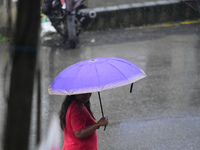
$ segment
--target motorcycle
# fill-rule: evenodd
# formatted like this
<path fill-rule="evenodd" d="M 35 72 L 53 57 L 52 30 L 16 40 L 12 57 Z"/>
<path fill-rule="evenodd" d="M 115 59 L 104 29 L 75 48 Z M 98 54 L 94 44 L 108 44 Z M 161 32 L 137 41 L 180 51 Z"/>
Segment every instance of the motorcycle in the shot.
<path fill-rule="evenodd" d="M 77 44 L 77 39 L 82 29 L 86 27 L 96 16 L 96 12 L 94 11 L 88 11 L 86 8 L 88 7 L 83 3 L 82 3 L 74 10 L 69 14 L 66 10 L 66 4 L 61 2 L 60 0 L 53 0 L 52 3 L 52 7 L 50 15 L 48 17 L 52 24 L 52 25 L 56 30 L 64 39 L 63 43 L 66 43 L 64 42 L 69 41 L 69 45 L 72 49 L 76 48 Z"/>

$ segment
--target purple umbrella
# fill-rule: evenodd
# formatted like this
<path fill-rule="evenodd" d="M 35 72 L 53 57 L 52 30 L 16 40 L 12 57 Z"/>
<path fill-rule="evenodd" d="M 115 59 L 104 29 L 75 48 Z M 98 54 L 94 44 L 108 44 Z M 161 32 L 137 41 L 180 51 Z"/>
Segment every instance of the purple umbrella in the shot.
<path fill-rule="evenodd" d="M 53 81 L 49 87 L 49 90 L 48 88 L 50 94 L 61 95 L 71 95 L 85 93 L 99 92 L 105 90 L 114 88 L 130 84 L 147 76 L 146 75 L 139 67 L 138 67 L 132 63 L 126 60 L 120 58 L 112 57 L 102 57 L 98 58 L 95 58 L 79 62 L 66 68 L 61 72 L 58 75 Z"/>
<path fill-rule="evenodd" d="M 66 68 L 61 72 L 58 75 L 53 81 L 49 87 L 48 89 L 50 94 L 61 95 L 71 95 L 85 93 L 89 93 L 98 92 L 99 95 L 100 105 L 101 103 L 102 116 L 104 116 L 101 101 L 100 94 L 99 92 L 105 90 L 114 88 L 122 86 L 129 84 L 133 85 L 134 82 L 143 78 L 147 75 L 138 67 L 132 63 L 128 61 L 121 58 L 113 57 L 98 57 L 100 58 L 95 58 L 79 62 Z"/>

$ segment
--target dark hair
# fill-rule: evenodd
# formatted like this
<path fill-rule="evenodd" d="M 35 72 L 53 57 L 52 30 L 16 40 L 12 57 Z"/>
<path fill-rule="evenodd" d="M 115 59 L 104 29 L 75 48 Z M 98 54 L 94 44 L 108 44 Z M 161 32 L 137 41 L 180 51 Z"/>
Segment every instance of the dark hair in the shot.
<path fill-rule="evenodd" d="M 61 109 L 59 113 L 60 123 L 60 125 L 62 129 L 63 131 L 66 125 L 66 119 L 65 121 L 67 111 L 71 103 L 71 102 L 75 100 L 76 101 L 75 95 L 70 95 L 72 96 L 66 96 L 66 97 L 61 106 Z M 84 103 L 84 104 L 91 115 L 94 119 L 95 119 L 91 110 L 90 105 L 90 101 L 86 102 L 88 103 Z"/>

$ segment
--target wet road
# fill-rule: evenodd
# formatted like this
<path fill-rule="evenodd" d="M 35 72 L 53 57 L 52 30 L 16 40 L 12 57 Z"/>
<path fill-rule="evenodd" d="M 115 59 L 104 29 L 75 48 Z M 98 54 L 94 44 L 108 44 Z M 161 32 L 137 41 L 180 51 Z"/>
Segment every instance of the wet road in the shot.
<path fill-rule="evenodd" d="M 134 84 L 134 91 L 131 95 L 129 92 L 129 86 L 122 87 L 107 91 L 102 92 L 102 98 L 105 114 L 109 116 L 110 124 L 105 132 L 101 129 L 98 131 L 99 143 L 98 142 L 99 149 L 131 150 L 135 149 L 150 150 L 154 149 L 159 150 L 161 149 L 166 150 L 172 149 L 177 150 L 199 149 L 200 145 L 200 97 L 199 93 L 200 87 L 200 80 L 199 76 L 200 72 L 200 46 L 199 42 L 200 34 L 200 24 L 194 24 L 192 25 L 183 25 L 164 28 L 131 29 L 121 30 L 115 30 L 107 32 L 91 33 L 82 34 L 80 38 L 80 44 L 78 48 L 74 50 L 69 50 L 66 46 L 65 50 L 58 48 L 46 48 L 42 56 L 47 60 L 43 66 L 42 70 L 46 70 L 44 74 L 45 78 L 45 83 L 43 89 L 43 93 L 47 92 L 45 88 L 62 69 L 78 61 L 95 57 L 108 56 L 120 57 L 129 60 L 144 70 L 147 74 L 147 78 L 140 80 Z M 63 99 L 61 96 L 48 96 L 46 101 L 50 100 L 50 104 L 52 111 L 58 111 L 60 104 Z M 101 116 L 97 93 L 94 93 L 91 99 L 93 111 L 97 119 Z"/>
<path fill-rule="evenodd" d="M 66 67 L 79 61 L 91 58 L 105 56 L 121 57 L 130 61 L 141 68 L 146 72 L 147 77 L 135 83 L 133 89 L 133 93 L 129 93 L 130 86 L 126 86 L 101 92 L 104 112 L 109 118 L 109 125 L 104 132 L 102 127 L 97 131 L 98 137 L 98 146 L 100 150 L 180 150 L 199 150 L 200 144 L 200 64 L 200 23 L 195 24 L 181 25 L 163 28 L 145 28 L 141 29 L 137 28 L 122 29 L 100 32 L 85 33 L 80 35 L 80 42 L 77 49 L 71 50 L 67 46 L 63 48 L 59 46 L 55 46 L 55 42 L 51 41 L 43 41 L 40 54 L 41 61 L 42 79 L 42 135 L 46 132 L 50 117 L 53 112 L 58 113 L 62 102 L 64 98 L 63 96 L 49 96 L 47 88 L 56 75 Z M 93 113 L 98 120 L 101 116 L 97 93 L 93 93 L 91 100 Z M 34 96 L 33 107 L 33 119 L 30 143 L 35 142 L 35 129 L 34 122 L 36 110 L 36 96 Z M 33 144 L 31 144 L 30 149 L 34 149 Z"/>

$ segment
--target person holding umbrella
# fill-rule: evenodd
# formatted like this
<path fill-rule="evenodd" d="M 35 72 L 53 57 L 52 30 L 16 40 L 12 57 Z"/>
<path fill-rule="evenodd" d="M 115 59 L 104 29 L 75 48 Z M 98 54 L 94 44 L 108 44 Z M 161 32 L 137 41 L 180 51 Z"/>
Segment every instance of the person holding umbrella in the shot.
<path fill-rule="evenodd" d="M 101 126 L 107 126 L 108 124 L 108 117 L 103 117 L 98 121 L 96 122 L 90 107 L 90 98 L 92 94 L 90 93 L 86 93 L 84 94 L 70 95 L 66 96 L 66 97 L 62 104 L 60 112 L 60 125 L 64 132 L 64 142 L 62 150 L 79 150 L 77 149 L 86 150 L 97 150 L 97 135 L 96 130 Z"/>
<path fill-rule="evenodd" d="M 59 73 L 54 79 L 48 88 L 49 94 L 54 95 L 68 95 L 64 101 L 61 108 L 60 115 L 61 127 L 64 131 L 64 141 L 63 150 L 75 150 L 79 149 L 84 150 L 97 150 L 97 140 L 96 129 L 102 126 L 108 126 L 108 118 L 104 116 L 100 93 L 102 91 L 119 87 L 131 84 L 130 92 L 132 92 L 133 87 L 133 83 L 147 76 L 144 71 L 137 66 L 130 62 L 121 58 L 113 57 L 98 57 L 78 62 L 66 68 Z M 90 101 L 91 93 L 95 93 L 93 92 L 98 92 L 99 99 L 101 110 L 102 118 L 96 123 L 90 108 Z"/>

